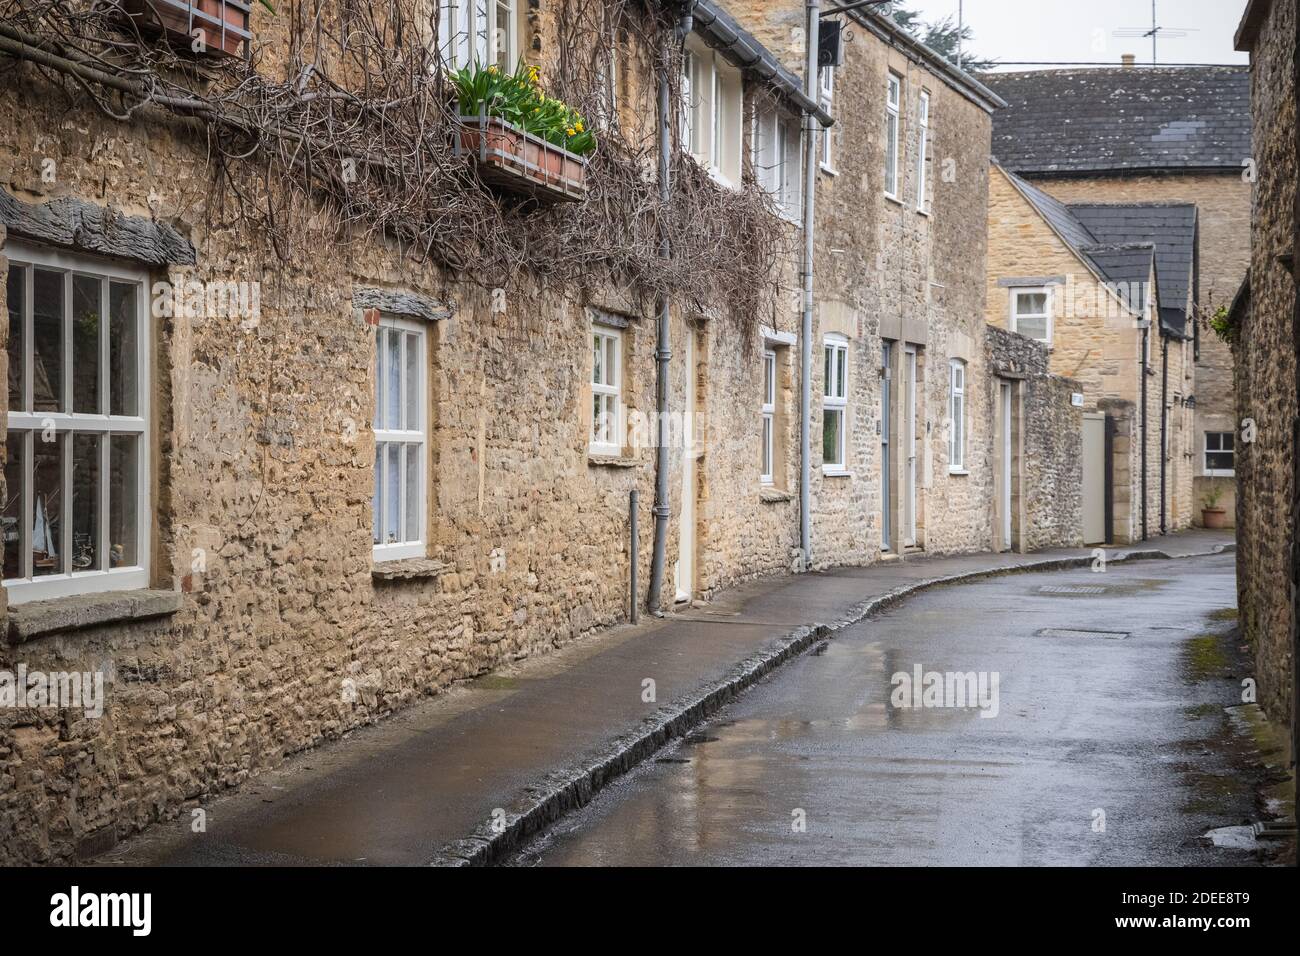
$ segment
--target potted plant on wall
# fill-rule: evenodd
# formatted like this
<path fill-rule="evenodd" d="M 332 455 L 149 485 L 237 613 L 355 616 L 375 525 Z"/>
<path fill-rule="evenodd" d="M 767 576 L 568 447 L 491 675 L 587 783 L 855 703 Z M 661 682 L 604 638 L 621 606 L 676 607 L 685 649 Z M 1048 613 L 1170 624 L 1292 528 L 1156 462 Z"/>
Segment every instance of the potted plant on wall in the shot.
<path fill-rule="evenodd" d="M 1222 529 L 1228 527 L 1226 510 L 1218 505 L 1223 493 L 1221 487 L 1217 484 L 1212 484 L 1202 500 L 1202 516 L 1203 526 L 1209 529 Z"/>
<path fill-rule="evenodd" d="M 500 71 L 495 65 L 462 69 L 452 75 L 458 98 L 460 125 L 454 144 L 457 155 L 471 156 L 478 164 L 482 178 L 506 190 L 527 193 L 535 198 L 578 199 L 585 195 L 586 156 L 595 149 L 596 141 L 579 112 L 542 90 L 538 68 L 521 63 L 513 74 Z"/>

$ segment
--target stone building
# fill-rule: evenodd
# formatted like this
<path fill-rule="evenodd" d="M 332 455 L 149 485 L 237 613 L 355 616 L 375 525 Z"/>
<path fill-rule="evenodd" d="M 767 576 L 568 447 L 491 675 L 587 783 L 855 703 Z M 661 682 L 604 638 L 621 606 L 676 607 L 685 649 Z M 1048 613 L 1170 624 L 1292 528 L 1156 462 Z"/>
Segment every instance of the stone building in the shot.
<path fill-rule="evenodd" d="M 1194 440 L 1169 466 L 1194 474 L 1193 521 L 1199 525 L 1206 494 L 1214 487 L 1221 496 L 1219 504 L 1232 514 L 1234 490 L 1232 363 L 1230 347 L 1210 330 L 1209 317 L 1230 303 L 1250 263 L 1250 179 L 1257 173 L 1251 149 L 1249 79 L 1244 67 L 1151 68 L 1134 66 L 1134 57 L 1126 55 L 1123 67 L 994 73 L 982 80 L 1009 104 L 994 116 L 993 154 L 1003 166 L 1063 202 L 1072 204 L 1191 203 L 1197 210 L 1196 252 L 1192 293 L 1194 321 L 1189 322 L 1195 356 L 1195 390 L 1186 396 L 1193 406 Z"/>
<path fill-rule="evenodd" d="M 1297 618 L 1297 445 L 1300 416 L 1297 365 L 1300 343 L 1295 267 L 1300 218 L 1297 155 L 1297 13 L 1295 0 L 1250 0 L 1236 34 L 1236 49 L 1250 51 L 1251 105 L 1254 122 L 1254 159 L 1258 174 L 1252 197 L 1252 253 L 1248 277 L 1230 315 L 1231 339 L 1234 345 L 1236 406 L 1239 423 L 1237 527 L 1238 542 L 1237 581 L 1240 622 L 1256 658 L 1259 702 L 1274 723 L 1295 725 L 1295 641 Z"/>
<path fill-rule="evenodd" d="M 713 2 L 566 6 L 565 0 L 467 7 L 414 0 L 402 23 L 375 20 L 376 41 L 352 58 L 294 28 L 307 5 L 285 3 L 276 15 L 253 9 L 251 62 L 234 67 L 186 38 L 179 67 L 158 68 L 165 38 L 147 41 L 135 64 L 160 77 L 146 90 L 100 72 L 89 73 L 56 28 L 64 7 L 0 24 L 0 266 L 10 310 L 5 361 L 5 672 L 102 674 L 102 716 L 67 706 L 0 711 L 0 860 L 54 861 L 90 854 L 223 788 L 457 682 L 627 620 L 633 606 L 667 609 L 760 574 L 913 552 L 1041 547 L 1078 541 L 1076 497 L 1067 490 L 1056 521 L 1025 517 L 1020 502 L 1074 480 L 1078 411 L 1063 400 L 1075 387 L 1046 371 L 1045 355 L 1021 336 L 987 339 L 983 267 L 991 112 L 998 99 L 881 17 L 854 14 L 844 65 L 823 76 L 817 102 L 802 93 L 794 19 Z M 537 204 L 537 167 L 574 189 L 570 167 L 535 164 L 524 195 L 517 170 L 487 169 L 487 139 L 474 146 L 479 165 L 418 124 L 400 150 L 380 138 L 311 160 L 296 148 L 274 153 L 302 109 L 348 109 L 323 80 L 405 83 L 494 58 L 568 78 L 562 50 L 592 50 L 591 74 L 569 81 L 601 135 L 626 147 L 626 162 L 588 166 L 590 200 Z M 797 270 L 803 114 L 837 126 L 819 148 L 811 556 L 799 553 L 799 350 L 795 309 L 785 295 Z M 656 123 L 661 79 L 669 114 L 671 193 L 655 211 L 678 255 L 643 267 L 584 219 L 609 219 L 606 188 L 658 182 Z M 776 251 L 750 302 L 677 270 L 701 247 L 725 268 L 745 269 L 769 239 Z M 664 518 L 661 588 L 650 594 L 655 518 Z M 130 119 L 89 95 L 105 84 L 132 101 Z M 505 264 L 494 286 L 472 272 L 494 249 Z M 530 261 L 510 235 L 551 250 L 555 265 Z M 176 77 L 197 76 L 197 88 L 171 96 Z M 433 197 L 406 217 L 400 200 Z M 558 271 L 566 262 L 590 263 L 579 274 Z"/>
<path fill-rule="evenodd" d="M 990 191 L 987 320 L 992 325 L 1007 328 L 1041 341 L 1050 353 L 1050 370 L 1078 380 L 1084 417 L 1084 543 L 1128 543 L 1190 525 L 1193 474 L 1186 464 L 1192 424 L 1188 399 L 1194 387 L 1191 340 L 1185 331 L 1190 305 L 1196 211 L 1191 205 L 1109 206 L 1067 205 L 995 163 Z"/>

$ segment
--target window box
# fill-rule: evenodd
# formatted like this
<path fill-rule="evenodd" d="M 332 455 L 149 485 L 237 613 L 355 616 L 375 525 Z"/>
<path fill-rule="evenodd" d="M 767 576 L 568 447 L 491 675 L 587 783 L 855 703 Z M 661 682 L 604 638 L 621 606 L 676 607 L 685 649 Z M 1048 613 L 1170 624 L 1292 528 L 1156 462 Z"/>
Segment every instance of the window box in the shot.
<path fill-rule="evenodd" d="M 202 39 L 206 53 L 214 55 L 246 55 L 251 38 L 250 25 L 250 3 L 245 0 L 138 0 L 126 0 L 124 7 L 130 16 L 163 32 L 179 44 L 192 49 L 195 38 Z"/>
<path fill-rule="evenodd" d="M 577 200 L 585 198 L 587 159 L 550 143 L 496 116 L 460 116 L 460 125 L 454 145 L 455 155 L 472 157 L 477 164 L 480 176 L 488 183 L 503 190 L 526 195 L 537 200 Z"/>

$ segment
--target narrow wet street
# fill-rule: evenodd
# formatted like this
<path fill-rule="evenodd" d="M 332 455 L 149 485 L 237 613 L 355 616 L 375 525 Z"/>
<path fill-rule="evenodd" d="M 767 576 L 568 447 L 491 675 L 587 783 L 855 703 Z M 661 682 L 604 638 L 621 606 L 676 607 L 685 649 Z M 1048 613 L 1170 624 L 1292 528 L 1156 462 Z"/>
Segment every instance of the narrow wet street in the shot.
<path fill-rule="evenodd" d="M 523 850 L 514 865 L 874 864 L 879 865 L 1251 865 L 1254 853 L 1211 845 L 1205 832 L 1257 818 L 1246 744 L 1231 718 L 1249 668 L 1230 637 L 1235 603 L 1234 556 L 1224 556 L 1081 571 L 1014 575 L 930 591 L 862 623 L 777 671 L 708 724 L 608 790 Z M 930 672 L 962 678 L 931 686 Z"/>

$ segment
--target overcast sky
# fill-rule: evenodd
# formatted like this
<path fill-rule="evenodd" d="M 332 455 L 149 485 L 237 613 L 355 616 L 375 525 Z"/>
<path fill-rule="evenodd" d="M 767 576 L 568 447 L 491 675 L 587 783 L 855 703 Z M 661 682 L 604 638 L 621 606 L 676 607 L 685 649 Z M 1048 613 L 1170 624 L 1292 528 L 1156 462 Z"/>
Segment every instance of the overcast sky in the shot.
<path fill-rule="evenodd" d="M 971 49 L 980 56 L 1005 61 L 1104 61 L 1118 64 L 1122 53 L 1134 52 L 1140 65 L 1151 61 L 1151 38 L 1114 37 L 1115 30 L 1151 29 L 1151 0 L 964 0 L 964 19 L 975 30 Z M 1185 29 L 1186 35 L 1159 40 L 1158 56 L 1160 63 L 1247 63 L 1247 54 L 1234 52 L 1232 40 L 1247 0 L 1157 0 L 1158 23 L 1167 30 Z M 957 14 L 959 0 L 896 0 L 896 6 L 920 11 L 926 22 Z"/>

